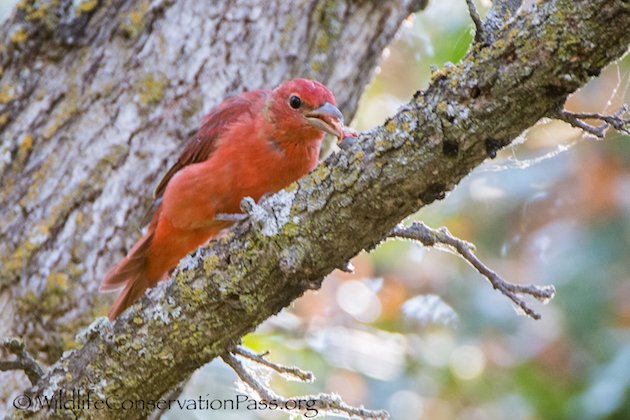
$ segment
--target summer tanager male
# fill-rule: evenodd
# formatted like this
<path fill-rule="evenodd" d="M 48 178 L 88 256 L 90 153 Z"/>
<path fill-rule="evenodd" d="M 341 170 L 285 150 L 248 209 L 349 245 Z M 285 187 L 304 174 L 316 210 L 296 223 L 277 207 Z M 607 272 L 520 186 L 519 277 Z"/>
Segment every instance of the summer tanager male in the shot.
<path fill-rule="evenodd" d="M 111 321 L 139 298 L 147 288 L 152 287 L 167 276 L 183 257 L 219 234 L 233 223 L 221 216 L 240 213 L 240 202 L 245 196 L 257 200 L 265 194 L 276 192 L 308 173 L 316 165 L 322 142 L 326 132 L 342 140 L 343 134 L 342 113 L 337 109 L 334 95 L 320 82 L 303 79 L 296 79 L 284 83 L 273 91 L 263 90 L 252 91 L 227 99 L 205 116 L 200 129 L 188 142 L 176 163 L 169 169 L 154 192 L 154 211 L 146 234 L 135 244 L 126 257 L 113 268 L 101 283 L 100 291 L 109 291 L 124 288 L 108 314 Z"/>

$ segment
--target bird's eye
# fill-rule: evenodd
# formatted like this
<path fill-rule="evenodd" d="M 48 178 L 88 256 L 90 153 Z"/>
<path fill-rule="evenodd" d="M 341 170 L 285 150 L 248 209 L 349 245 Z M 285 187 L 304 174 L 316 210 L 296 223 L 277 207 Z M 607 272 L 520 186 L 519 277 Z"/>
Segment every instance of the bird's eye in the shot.
<path fill-rule="evenodd" d="M 297 96 L 294 95 L 290 97 L 289 102 L 290 106 L 295 109 L 299 109 L 302 104 L 302 103 L 301 99 Z"/>

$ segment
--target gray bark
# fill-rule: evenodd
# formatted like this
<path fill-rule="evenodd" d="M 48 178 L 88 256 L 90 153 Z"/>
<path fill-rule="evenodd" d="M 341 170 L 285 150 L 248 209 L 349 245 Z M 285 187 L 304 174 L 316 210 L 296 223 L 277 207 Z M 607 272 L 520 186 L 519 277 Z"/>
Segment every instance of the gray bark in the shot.
<path fill-rule="evenodd" d="M 576 1 L 550 0 L 532 12 L 518 14 L 495 34 L 490 46 L 475 45 L 458 66 L 449 66 L 434 73 L 431 85 L 382 126 L 363 134 L 351 149 L 332 156 L 305 179 L 258 205 L 249 206 L 250 220 L 235 227 L 228 236 L 184 260 L 173 281 L 159 285 L 113 325 L 101 320 L 84 332 L 78 349 L 63 356 L 38 384 L 35 393 L 49 393 L 60 387 L 88 389 L 105 398 L 156 400 L 195 369 L 223 352 L 245 334 L 310 288 L 318 288 L 324 276 L 363 249 L 372 249 L 395 224 L 427 203 L 439 199 L 477 165 L 543 116 L 553 115 L 569 94 L 626 51 L 630 42 L 630 3 L 619 0 Z M 80 192 L 99 186 L 97 197 L 90 202 L 84 236 L 65 236 L 67 241 L 82 241 L 79 250 L 94 246 L 113 254 L 119 238 L 128 238 L 127 247 L 135 240 L 125 214 L 139 215 L 140 199 L 124 198 L 148 189 L 149 181 L 136 175 L 143 164 L 142 174 L 159 172 L 149 164 L 167 151 L 156 137 L 178 138 L 176 127 L 186 126 L 174 111 L 180 103 L 168 90 L 150 107 L 144 132 L 136 133 L 140 111 L 123 118 L 130 103 L 141 109 L 141 93 L 119 92 L 120 109 L 113 124 L 128 127 L 124 158 L 108 157 L 103 183 L 85 183 Z M 43 243 L 22 269 L 46 264 L 43 247 L 51 260 L 57 251 Z M 112 257 L 83 251 L 93 267 L 92 275 L 102 274 Z M 67 163 L 68 175 L 93 172 L 96 162 Z M 352 102 L 342 91 L 346 88 L 332 76 L 323 80 L 337 92 L 343 105 Z M 49 231 L 62 238 L 66 229 L 81 229 L 74 218 Z M 108 412 L 108 416 L 142 417 L 142 412 Z M 93 291 L 97 282 L 81 274 L 86 289 Z M 356 2 L 354 7 L 374 7 L 382 2 Z M 91 120 L 81 129 L 90 131 L 99 124 Z M 102 217 L 117 223 L 118 230 L 101 221 Z M 55 146 L 69 151 L 74 150 L 59 140 Z M 137 73 L 127 73 L 127 78 L 142 81 Z M 101 229 L 89 237 L 93 224 Z M 138 56 L 151 44 L 146 40 Z M 133 148 L 145 144 L 142 154 Z M 55 257 L 62 261 L 73 252 Z M 24 281 L 15 273 L 13 282 Z M 48 188 L 62 185 L 44 183 Z M 42 274 L 39 281 L 47 284 Z"/>
<path fill-rule="evenodd" d="M 367 1 L 185 1 L 85 1 L 75 7 L 72 1 L 22 0 L 11 18 L 0 27 L 0 186 L 0 336 L 17 335 L 24 339 L 29 350 L 44 364 L 54 363 L 64 351 L 77 346 L 74 334 L 108 309 L 112 296 L 98 296 L 98 283 L 139 237 L 139 223 L 149 203 L 152 189 L 183 143 L 198 126 L 202 115 L 229 95 L 252 89 L 273 87 L 284 80 L 299 76 L 317 79 L 332 88 L 346 117 L 351 117 L 384 47 L 389 43 L 404 17 L 424 6 L 425 0 Z M 0 373 L 0 402 L 29 384 L 22 373 Z"/>

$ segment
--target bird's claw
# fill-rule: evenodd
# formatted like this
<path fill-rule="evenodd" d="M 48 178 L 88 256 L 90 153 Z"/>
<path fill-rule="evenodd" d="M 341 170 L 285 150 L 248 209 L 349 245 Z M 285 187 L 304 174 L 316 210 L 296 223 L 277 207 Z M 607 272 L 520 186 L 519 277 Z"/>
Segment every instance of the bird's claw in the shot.
<path fill-rule="evenodd" d="M 240 207 L 241 209 L 252 222 L 255 222 L 256 225 L 261 226 L 264 224 L 264 220 L 268 217 L 267 211 L 259 205 L 256 202 L 253 198 L 249 197 L 245 197 L 241 200 Z"/>

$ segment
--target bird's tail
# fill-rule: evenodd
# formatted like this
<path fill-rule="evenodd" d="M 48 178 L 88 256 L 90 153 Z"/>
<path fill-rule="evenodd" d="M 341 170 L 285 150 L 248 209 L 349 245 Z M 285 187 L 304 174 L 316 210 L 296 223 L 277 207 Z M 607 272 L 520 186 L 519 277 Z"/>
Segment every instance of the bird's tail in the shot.
<path fill-rule="evenodd" d="M 113 320 L 128 307 L 138 299 L 150 285 L 155 283 L 157 279 L 150 279 L 148 269 L 148 257 L 150 248 L 153 241 L 154 234 L 154 230 L 150 229 L 145 236 L 138 241 L 124 259 L 120 262 L 110 271 L 101 284 L 99 291 L 104 292 L 116 290 L 124 286 L 124 288 L 116 300 L 108 314 L 109 319 Z"/>
<path fill-rule="evenodd" d="M 108 314 L 110 320 L 114 320 L 117 316 L 141 297 L 147 289 L 154 286 L 167 275 L 170 270 L 176 267 L 179 261 L 186 255 L 220 233 L 222 229 L 228 227 L 231 223 L 219 222 L 213 226 L 197 229 L 188 230 L 175 227 L 166 219 L 160 219 L 161 205 L 156 210 L 150 223 L 146 235 L 138 241 L 123 260 L 114 267 L 102 282 L 99 291 L 104 292 L 111 291 L 123 288 Z"/>

